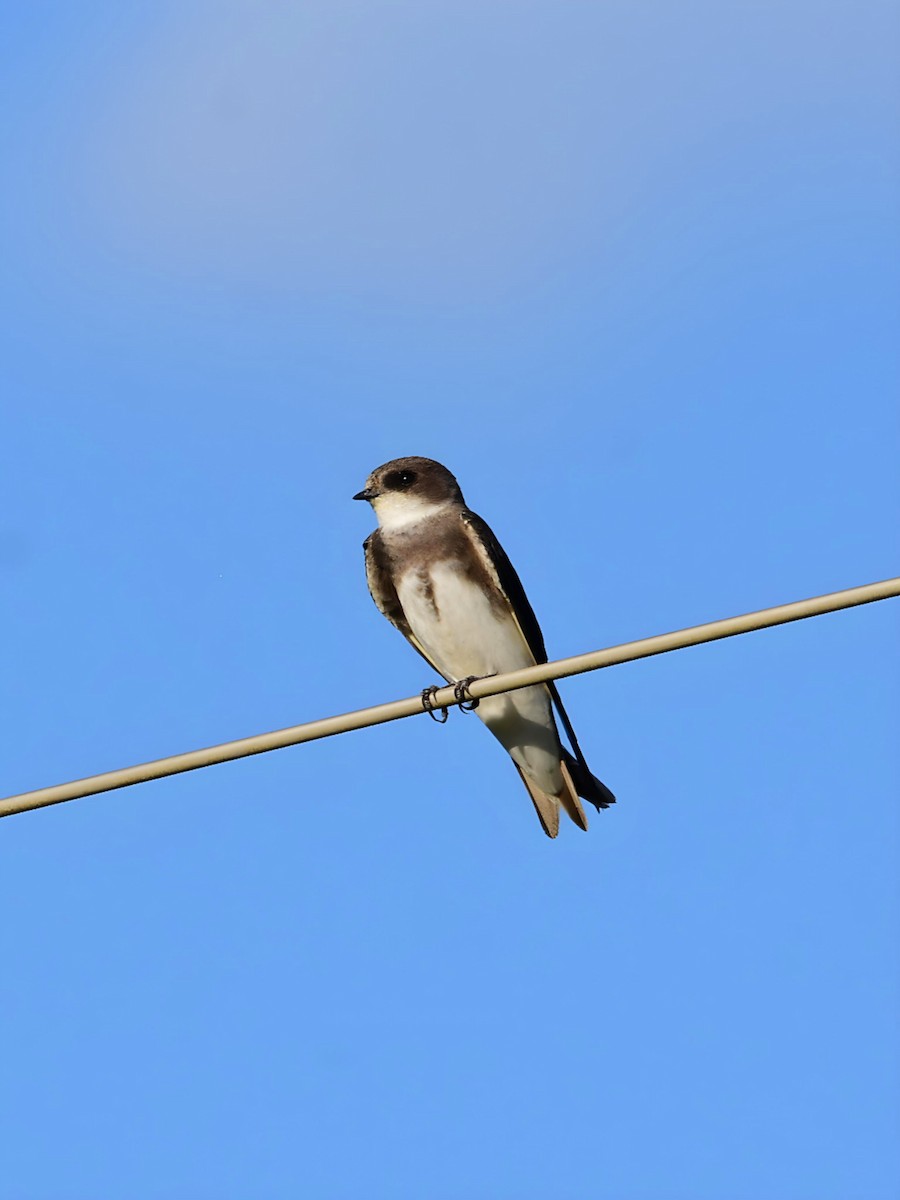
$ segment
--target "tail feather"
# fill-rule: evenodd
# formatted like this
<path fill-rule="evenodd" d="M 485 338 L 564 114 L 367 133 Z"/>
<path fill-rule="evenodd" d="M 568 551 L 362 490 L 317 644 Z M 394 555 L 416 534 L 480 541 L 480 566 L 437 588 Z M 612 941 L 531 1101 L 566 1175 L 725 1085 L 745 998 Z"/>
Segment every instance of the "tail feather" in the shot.
<path fill-rule="evenodd" d="M 515 764 L 531 798 L 544 831 L 550 839 L 558 836 L 561 806 L 573 822 L 586 832 L 588 828 L 587 818 L 581 804 L 567 763 L 563 760 L 560 764 L 563 778 L 563 786 L 559 794 L 554 796 L 542 790 Z"/>
<path fill-rule="evenodd" d="M 559 801 L 573 822 L 586 832 L 588 828 L 588 821 L 582 805 L 580 801 L 567 763 L 564 758 L 560 765 L 564 782 L 564 786 L 559 796 Z"/>
<path fill-rule="evenodd" d="M 539 789 L 524 773 L 517 765 L 514 763 L 531 798 L 541 824 L 547 836 L 551 838 L 556 838 L 559 831 L 559 803 L 558 799 Z"/>

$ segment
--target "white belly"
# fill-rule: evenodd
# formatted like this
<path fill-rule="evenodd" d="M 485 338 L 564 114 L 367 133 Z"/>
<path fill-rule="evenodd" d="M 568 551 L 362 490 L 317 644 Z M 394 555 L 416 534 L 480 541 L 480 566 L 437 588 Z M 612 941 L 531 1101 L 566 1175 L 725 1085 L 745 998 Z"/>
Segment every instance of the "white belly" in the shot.
<path fill-rule="evenodd" d="M 408 571 L 397 581 L 397 594 L 412 632 L 430 660 L 447 680 L 453 682 L 466 677 L 497 674 L 533 665 L 535 660 L 514 618 L 494 608 L 485 592 L 449 563 L 437 563 L 425 578 L 415 570 Z M 515 762 L 545 790 L 556 795 L 562 788 L 559 741 L 551 711 L 549 694 L 544 686 L 537 686 L 481 700 L 476 713 L 511 754 Z"/>
<path fill-rule="evenodd" d="M 426 577 L 416 571 L 407 571 L 398 582 L 398 596 L 411 630 L 439 671 L 449 680 L 454 681 L 470 675 L 481 676 L 533 665 L 534 659 L 512 615 L 500 612 L 493 606 L 484 591 L 449 563 L 437 563 Z"/>

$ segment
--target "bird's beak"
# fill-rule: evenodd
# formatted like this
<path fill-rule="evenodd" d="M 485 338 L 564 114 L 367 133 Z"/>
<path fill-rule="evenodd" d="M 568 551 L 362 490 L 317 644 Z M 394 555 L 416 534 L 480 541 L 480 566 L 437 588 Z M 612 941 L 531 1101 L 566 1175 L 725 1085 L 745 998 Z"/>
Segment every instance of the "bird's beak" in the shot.
<path fill-rule="evenodd" d="M 373 500 L 378 493 L 373 489 L 367 487 L 353 496 L 353 500 L 358 500 L 369 501 Z"/>

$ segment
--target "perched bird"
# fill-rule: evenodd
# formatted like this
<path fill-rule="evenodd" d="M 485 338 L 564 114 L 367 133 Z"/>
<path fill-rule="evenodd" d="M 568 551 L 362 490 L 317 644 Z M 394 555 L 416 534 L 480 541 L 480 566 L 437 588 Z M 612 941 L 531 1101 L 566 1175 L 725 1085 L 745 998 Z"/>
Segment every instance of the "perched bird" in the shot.
<path fill-rule="evenodd" d="M 438 462 L 422 457 L 403 457 L 376 468 L 353 499 L 371 502 L 380 526 L 364 542 L 367 582 L 377 608 L 448 683 L 506 672 L 548 661 L 541 630 L 516 572 L 488 525 L 467 507 L 455 476 Z M 558 835 L 560 806 L 581 829 L 588 827 L 580 796 L 602 810 L 616 801 L 612 792 L 589 772 L 554 682 L 481 699 L 476 713 L 509 753 L 529 793 L 545 833 L 552 838 Z M 552 700 L 572 745 L 573 754 L 563 747 L 553 715 Z"/>

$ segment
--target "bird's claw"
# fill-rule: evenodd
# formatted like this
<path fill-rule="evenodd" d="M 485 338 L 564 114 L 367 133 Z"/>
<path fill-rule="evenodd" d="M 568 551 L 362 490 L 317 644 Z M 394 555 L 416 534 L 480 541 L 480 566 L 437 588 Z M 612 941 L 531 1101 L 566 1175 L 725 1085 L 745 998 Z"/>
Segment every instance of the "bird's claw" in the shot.
<path fill-rule="evenodd" d="M 449 716 L 449 711 L 445 706 L 437 710 L 434 704 L 434 697 L 437 692 L 441 690 L 441 686 L 437 685 L 433 685 L 422 690 L 421 697 L 423 709 L 435 721 L 442 724 L 446 722 Z"/>
<path fill-rule="evenodd" d="M 478 679 L 489 677 L 471 675 L 456 682 L 453 686 L 454 696 L 461 712 L 473 712 L 479 705 L 480 701 L 469 694 L 469 686 Z M 442 724 L 448 720 L 449 712 L 446 707 L 435 708 L 434 697 L 441 688 L 439 684 L 423 689 L 421 696 L 423 709 L 436 721 Z"/>
<path fill-rule="evenodd" d="M 469 694 L 469 688 L 472 683 L 481 677 L 471 675 L 457 682 L 454 686 L 454 694 L 461 712 L 470 712 L 475 710 L 478 706 L 480 702 L 478 698 L 472 698 Z"/>

